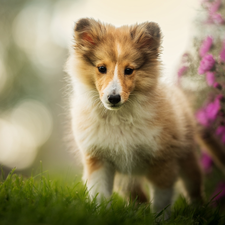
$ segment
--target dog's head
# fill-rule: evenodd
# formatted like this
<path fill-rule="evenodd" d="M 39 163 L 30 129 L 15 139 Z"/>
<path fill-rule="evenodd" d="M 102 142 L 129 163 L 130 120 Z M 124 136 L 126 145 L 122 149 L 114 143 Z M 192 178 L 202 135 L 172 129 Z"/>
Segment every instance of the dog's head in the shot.
<path fill-rule="evenodd" d="M 150 22 L 146 22 L 138 25 L 130 26 L 125 26 L 117 28 L 108 24 L 103 24 L 93 19 L 85 18 L 80 20 L 75 24 L 74 38 L 75 42 L 74 49 L 78 66 L 80 71 L 78 75 L 81 82 L 93 88 L 97 89 L 101 100 L 104 106 L 108 109 L 113 110 L 118 109 L 127 101 L 132 93 L 141 93 L 145 94 L 153 89 L 157 82 L 160 67 L 159 59 L 161 36 L 160 28 L 156 23 Z"/>

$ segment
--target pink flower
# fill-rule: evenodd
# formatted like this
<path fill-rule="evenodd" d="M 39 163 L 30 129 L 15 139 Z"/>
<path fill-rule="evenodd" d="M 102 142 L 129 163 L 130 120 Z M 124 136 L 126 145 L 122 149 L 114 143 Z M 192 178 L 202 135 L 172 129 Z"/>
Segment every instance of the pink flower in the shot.
<path fill-rule="evenodd" d="M 181 67 L 178 71 L 178 77 L 180 77 L 186 72 L 188 67 L 186 66 Z"/>
<path fill-rule="evenodd" d="M 222 14 L 216 13 L 215 13 L 211 15 L 212 20 L 216 23 L 219 24 L 223 24 L 224 22 L 224 20 L 222 16 L 220 15 Z"/>
<path fill-rule="evenodd" d="M 213 41 L 212 37 L 208 36 L 202 43 L 202 44 L 199 51 L 200 56 L 203 57 L 210 49 L 212 45 Z"/>
<path fill-rule="evenodd" d="M 201 109 L 196 113 L 196 117 L 199 123 L 206 127 L 210 125 L 210 123 L 214 121 L 216 119 L 221 107 L 220 104 L 220 100 L 219 98 L 215 98 L 215 100 L 207 105 L 207 106 Z"/>
<path fill-rule="evenodd" d="M 212 70 L 215 64 L 215 61 L 212 55 L 210 54 L 206 54 L 202 59 L 200 62 L 200 65 L 198 69 L 198 73 L 200 74 L 204 74 L 206 72 L 211 70 L 211 68 Z"/>
<path fill-rule="evenodd" d="M 215 14 L 213 13 L 217 12 L 221 5 L 221 0 L 218 0 L 216 1 L 210 5 L 209 10 L 210 14 Z"/>
<path fill-rule="evenodd" d="M 220 109 L 221 108 L 219 99 L 216 98 L 214 101 L 214 102 L 208 104 L 208 107 L 207 105 L 206 110 L 207 118 L 212 121 L 215 120 Z"/>
<path fill-rule="evenodd" d="M 212 167 L 213 163 L 212 159 L 207 153 L 203 152 L 201 158 L 201 164 L 205 173 L 210 173 L 212 171 Z"/>
<path fill-rule="evenodd" d="M 225 101 L 225 97 L 221 94 L 220 94 L 216 96 L 216 100 L 217 99 L 220 101 L 224 102 Z"/>
<path fill-rule="evenodd" d="M 225 134 L 223 134 L 221 138 L 222 143 L 225 144 Z"/>
<path fill-rule="evenodd" d="M 201 124 L 206 127 L 209 126 L 209 121 L 207 117 L 207 115 L 205 111 L 205 109 L 199 109 L 201 110 L 197 111 L 196 116 L 197 121 Z"/>
<path fill-rule="evenodd" d="M 215 72 L 208 71 L 207 73 L 206 71 L 206 80 L 208 85 L 211 86 L 214 84 L 215 80 Z"/>
<path fill-rule="evenodd" d="M 216 136 L 217 134 L 220 138 L 223 144 L 224 142 L 225 144 L 225 126 L 224 125 L 220 125 L 220 127 L 219 125 L 216 131 Z"/>
<path fill-rule="evenodd" d="M 217 82 L 216 81 L 213 85 L 213 87 L 218 89 L 221 90 L 222 90 L 222 88 L 221 84 L 220 84 Z"/>
<path fill-rule="evenodd" d="M 219 24 L 220 24 L 224 23 L 224 19 L 221 15 L 221 14 L 217 12 L 221 5 L 221 0 L 218 0 L 216 1 L 209 6 L 209 21 L 207 22 L 213 22 Z"/>
<path fill-rule="evenodd" d="M 221 136 L 225 134 L 225 126 L 221 125 L 217 128 L 216 133 L 216 135 Z"/>
<path fill-rule="evenodd" d="M 221 199 L 225 198 L 225 184 L 224 182 L 220 182 L 217 187 L 212 196 L 213 199 L 214 197 L 214 205 L 216 205 L 217 201 L 221 200 Z"/>
<path fill-rule="evenodd" d="M 225 45 L 223 45 L 223 47 L 220 53 L 220 60 L 223 62 L 225 62 Z"/>

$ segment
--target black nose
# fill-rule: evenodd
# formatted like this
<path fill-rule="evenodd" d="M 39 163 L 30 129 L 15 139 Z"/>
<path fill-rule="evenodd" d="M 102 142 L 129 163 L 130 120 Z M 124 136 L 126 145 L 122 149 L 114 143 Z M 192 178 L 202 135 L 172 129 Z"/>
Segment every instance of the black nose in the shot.
<path fill-rule="evenodd" d="M 113 104 L 116 104 L 120 102 L 121 100 L 121 99 L 120 95 L 109 95 L 108 97 L 108 101 Z"/>

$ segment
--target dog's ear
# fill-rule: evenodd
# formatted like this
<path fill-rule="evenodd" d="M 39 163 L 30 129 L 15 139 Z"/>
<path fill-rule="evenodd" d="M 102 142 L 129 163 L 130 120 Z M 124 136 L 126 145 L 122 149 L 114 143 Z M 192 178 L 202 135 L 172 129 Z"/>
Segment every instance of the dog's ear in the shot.
<path fill-rule="evenodd" d="M 161 44 L 161 32 L 159 27 L 157 23 L 151 22 L 147 22 L 137 25 L 131 27 L 130 33 L 131 37 L 135 43 L 136 45 L 137 43 L 138 48 L 143 48 L 147 50 L 158 50 Z"/>
<path fill-rule="evenodd" d="M 101 23 L 89 18 L 84 18 L 77 21 L 77 22 L 74 29 L 75 34 L 74 35 L 75 42 L 79 45 L 86 46 L 86 47 L 90 46 L 97 45 L 103 35 L 104 31 L 104 27 Z"/>

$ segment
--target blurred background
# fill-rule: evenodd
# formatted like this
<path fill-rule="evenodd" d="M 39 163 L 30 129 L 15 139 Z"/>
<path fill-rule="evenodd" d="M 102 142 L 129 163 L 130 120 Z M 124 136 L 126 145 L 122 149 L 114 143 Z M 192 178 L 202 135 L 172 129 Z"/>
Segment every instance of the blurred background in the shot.
<path fill-rule="evenodd" d="M 72 39 L 74 22 L 83 17 L 92 17 L 117 26 L 148 21 L 158 22 L 162 30 L 164 38 L 162 59 L 164 63 L 164 77 L 169 80 L 174 80 L 180 58 L 187 48 L 188 42 L 192 36 L 191 29 L 192 22 L 197 13 L 199 2 L 198 0 L 113 0 L 0 0 L 0 164 L 5 168 L 9 169 L 17 167 L 17 171 L 29 174 L 31 170 L 39 167 L 40 159 L 45 170 L 61 170 L 70 168 L 75 171 L 79 161 L 71 151 L 73 145 L 70 141 L 70 131 L 65 128 L 69 126 L 68 111 L 69 87 L 66 76 L 63 70 L 64 64 L 67 58 Z"/>

